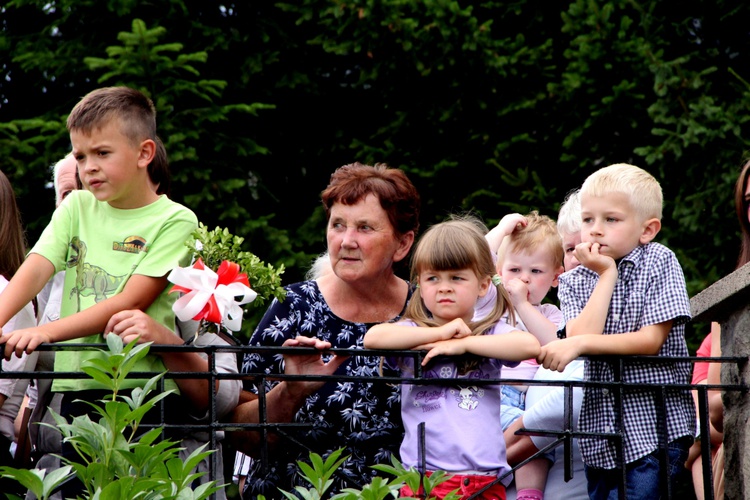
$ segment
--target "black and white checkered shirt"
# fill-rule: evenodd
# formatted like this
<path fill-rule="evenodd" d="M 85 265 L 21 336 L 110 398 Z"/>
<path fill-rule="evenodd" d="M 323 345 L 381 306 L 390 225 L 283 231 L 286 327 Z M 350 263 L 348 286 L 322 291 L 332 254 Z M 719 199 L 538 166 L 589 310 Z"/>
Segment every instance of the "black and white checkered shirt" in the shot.
<path fill-rule="evenodd" d="M 689 356 L 684 337 L 685 325 L 690 319 L 690 307 L 683 272 L 673 252 L 661 244 L 651 243 L 636 248 L 619 262 L 617 280 L 608 312 L 604 331 L 606 335 L 637 331 L 643 327 L 672 320 L 672 328 L 658 356 Z M 695 410 L 692 398 L 688 390 L 665 391 L 665 412 L 660 408 L 658 391 L 645 388 L 626 388 L 623 396 L 622 427 L 624 438 L 624 462 L 629 463 L 657 450 L 659 437 L 666 428 L 667 442 L 686 436 L 694 436 L 695 424 Z M 579 430 L 585 432 L 618 432 L 618 419 L 614 388 L 598 387 L 586 387 L 579 422 Z M 558 294 L 566 321 L 579 316 L 599 280 L 598 274 L 580 265 L 573 270 L 560 276 Z M 625 362 L 622 380 L 627 383 L 642 384 L 690 384 L 690 362 L 641 363 Z M 608 469 L 618 467 L 615 441 L 594 437 L 580 439 L 580 447 L 584 461 L 589 466 Z M 614 381 L 613 362 L 586 360 L 585 381 Z"/>

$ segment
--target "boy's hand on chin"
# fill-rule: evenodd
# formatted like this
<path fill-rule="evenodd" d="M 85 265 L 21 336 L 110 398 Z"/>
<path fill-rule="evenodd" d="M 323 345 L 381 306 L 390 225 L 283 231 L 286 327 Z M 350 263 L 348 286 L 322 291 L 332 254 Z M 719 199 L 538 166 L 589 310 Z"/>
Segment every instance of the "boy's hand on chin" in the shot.
<path fill-rule="evenodd" d="M 600 253 L 601 246 L 599 243 L 583 242 L 576 246 L 575 252 L 575 256 L 581 265 L 601 275 L 608 270 L 613 268 L 616 269 L 616 263 L 612 257 Z"/>

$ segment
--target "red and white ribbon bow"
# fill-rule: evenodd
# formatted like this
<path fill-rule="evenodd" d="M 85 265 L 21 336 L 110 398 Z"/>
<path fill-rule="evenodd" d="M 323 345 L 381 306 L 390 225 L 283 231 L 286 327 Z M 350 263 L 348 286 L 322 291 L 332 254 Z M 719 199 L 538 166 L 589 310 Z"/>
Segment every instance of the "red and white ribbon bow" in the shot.
<path fill-rule="evenodd" d="M 178 318 L 182 321 L 192 320 L 205 320 L 213 323 L 222 324 L 231 331 L 237 331 L 241 328 L 242 316 L 242 305 L 252 302 L 257 297 L 257 293 L 250 288 L 247 275 L 240 272 L 239 264 L 228 261 L 222 261 L 217 273 L 205 266 L 200 258 L 190 267 L 173 269 L 168 276 L 168 280 L 175 284 L 169 293 L 177 291 L 184 294 L 173 304 L 173 310 Z"/>

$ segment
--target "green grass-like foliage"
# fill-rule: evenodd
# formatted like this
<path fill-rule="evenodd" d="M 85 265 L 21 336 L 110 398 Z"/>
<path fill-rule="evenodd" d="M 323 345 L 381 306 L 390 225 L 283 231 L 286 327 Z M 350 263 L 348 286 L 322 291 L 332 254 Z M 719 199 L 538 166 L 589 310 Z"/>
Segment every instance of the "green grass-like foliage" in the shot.
<path fill-rule="evenodd" d="M 215 272 L 224 260 L 230 261 L 239 265 L 242 273 L 247 274 L 250 286 L 259 296 L 249 305 L 253 307 L 262 307 L 273 299 L 284 300 L 286 293 L 282 286 L 281 276 L 285 269 L 282 263 L 277 268 L 260 260 L 261 259 L 251 252 L 242 250 L 242 245 L 244 238 L 230 233 L 228 229 L 217 227 L 213 230 L 209 230 L 202 222 L 186 243 L 193 253 L 194 259 L 201 258 L 204 264 Z"/>
<path fill-rule="evenodd" d="M 13 478 L 36 495 L 39 500 L 47 500 L 61 484 L 75 476 L 82 482 L 84 490 L 79 498 L 100 500 L 145 499 L 184 499 L 203 500 L 221 488 L 214 480 L 192 488 L 193 481 L 206 473 L 193 473 L 195 466 L 214 451 L 204 451 L 205 445 L 192 453 L 184 463 L 178 456 L 178 443 L 159 439 L 162 429 L 158 427 L 138 435 L 139 425 L 145 414 L 172 391 L 167 391 L 152 395 L 164 373 L 158 374 L 147 381 L 142 388 L 134 388 L 129 396 L 120 394 L 121 385 L 137 361 L 147 355 L 150 345 L 132 342 L 124 347 L 120 337 L 109 334 L 106 338 L 109 352 L 102 350 L 107 357 L 86 363 L 83 370 L 94 379 L 104 384 L 112 394 L 97 402 L 87 402 L 99 420 L 93 420 L 87 415 L 74 417 L 70 422 L 51 410 L 57 425 L 49 427 L 59 430 L 64 440 L 72 445 L 80 458 L 75 462 L 63 458 L 64 466 L 51 472 L 0 467 L 1 476 Z"/>

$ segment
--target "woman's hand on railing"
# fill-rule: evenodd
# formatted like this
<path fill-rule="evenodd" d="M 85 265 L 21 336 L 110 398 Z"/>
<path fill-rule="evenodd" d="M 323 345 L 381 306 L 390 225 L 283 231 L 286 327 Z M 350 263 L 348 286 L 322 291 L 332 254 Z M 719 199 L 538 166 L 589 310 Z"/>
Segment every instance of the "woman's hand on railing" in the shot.
<path fill-rule="evenodd" d="M 332 347 L 330 343 L 314 337 L 298 336 L 294 339 L 289 339 L 284 342 L 283 347 L 311 347 L 318 350 L 313 353 L 284 355 L 285 367 L 285 375 L 304 375 L 308 376 L 321 375 L 332 375 L 348 357 L 344 356 L 333 355 L 326 363 L 323 359 L 322 352 Z M 287 392 L 298 400 L 305 398 L 319 389 L 325 382 L 321 380 L 297 381 L 286 380 Z"/>

